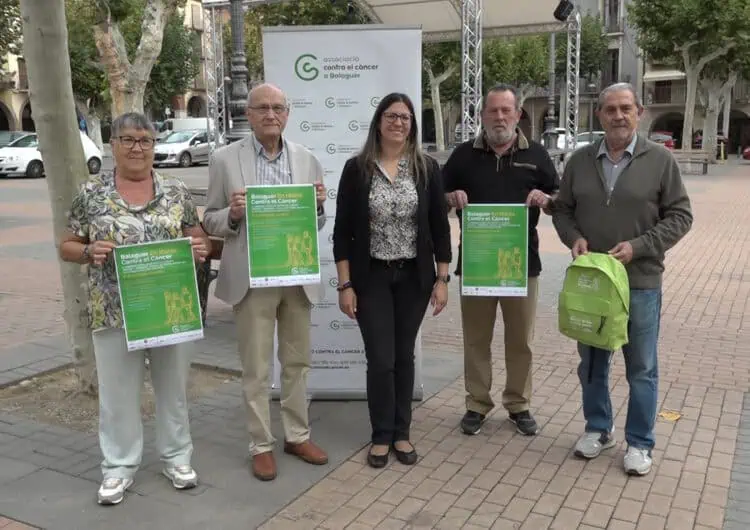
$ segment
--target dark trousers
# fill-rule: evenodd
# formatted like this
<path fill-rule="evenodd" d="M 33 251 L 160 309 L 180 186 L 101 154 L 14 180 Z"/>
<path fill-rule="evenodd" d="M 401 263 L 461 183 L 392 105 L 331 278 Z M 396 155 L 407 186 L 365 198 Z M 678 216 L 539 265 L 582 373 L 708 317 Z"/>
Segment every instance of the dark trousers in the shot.
<path fill-rule="evenodd" d="M 367 364 L 367 396 L 372 432 L 372 444 L 388 445 L 396 441 L 409 440 L 415 372 L 414 361 L 415 340 L 432 293 L 421 288 L 415 261 L 385 263 L 378 260 L 372 260 L 369 282 L 357 294 L 357 319 L 364 342 Z"/>

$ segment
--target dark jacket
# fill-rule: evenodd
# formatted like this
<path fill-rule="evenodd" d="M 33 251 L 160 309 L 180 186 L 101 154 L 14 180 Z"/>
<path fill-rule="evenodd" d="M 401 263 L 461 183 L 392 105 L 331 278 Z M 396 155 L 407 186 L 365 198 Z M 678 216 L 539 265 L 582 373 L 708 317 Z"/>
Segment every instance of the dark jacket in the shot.
<path fill-rule="evenodd" d="M 629 241 L 633 249 L 633 260 L 626 265 L 631 288 L 648 289 L 660 287 L 666 251 L 672 247 L 690 230 L 693 219 L 690 202 L 675 158 L 667 149 L 638 135 L 632 159 L 619 176 L 610 197 L 607 189 L 601 163 L 596 157 L 602 140 L 584 147 L 574 153 L 566 165 L 559 193 L 553 206 L 553 222 L 562 242 L 571 248 L 578 238 L 586 238 L 590 251 L 607 252 L 620 242 Z"/>
<path fill-rule="evenodd" d="M 370 233 L 369 196 L 372 179 L 370 175 L 366 175 L 355 157 L 348 160 L 343 169 L 338 188 L 335 222 L 333 233 L 333 251 L 335 262 L 349 260 L 350 276 L 355 292 L 367 284 L 370 271 Z M 452 258 L 450 231 L 441 172 L 438 164 L 432 157 L 427 157 L 427 177 L 422 184 L 417 186 L 418 197 L 417 220 L 417 266 L 422 287 L 426 290 L 431 290 L 436 279 L 435 262 L 450 263 Z"/>
<path fill-rule="evenodd" d="M 518 128 L 516 144 L 502 156 L 498 156 L 487 142 L 484 133 L 456 147 L 443 168 L 444 183 L 447 192 L 462 190 L 466 192 L 469 203 L 508 204 L 524 204 L 531 190 L 538 189 L 551 195 L 557 192 L 559 185 L 558 174 L 546 149 L 536 141 L 528 140 Z M 540 215 L 539 207 L 528 208 L 528 273 L 529 277 L 538 277 L 542 269 L 537 228 Z M 456 272 L 458 276 L 461 272 L 461 246 L 459 246 L 459 256 Z M 462 212 L 456 211 L 460 222 Z"/>

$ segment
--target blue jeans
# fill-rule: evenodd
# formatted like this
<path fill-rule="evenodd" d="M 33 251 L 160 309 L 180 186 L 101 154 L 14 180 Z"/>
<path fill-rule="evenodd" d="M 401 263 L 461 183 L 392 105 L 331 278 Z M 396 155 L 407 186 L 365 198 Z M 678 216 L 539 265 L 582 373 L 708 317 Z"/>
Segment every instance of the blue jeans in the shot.
<path fill-rule="evenodd" d="M 630 289 L 630 318 L 628 324 L 629 343 L 623 347 L 627 381 L 629 385 L 629 397 L 625 430 L 627 444 L 633 448 L 652 449 L 655 443 L 653 430 L 656 418 L 658 383 L 657 343 L 659 334 L 662 293 L 660 289 Z M 613 428 L 613 416 L 608 382 L 611 360 L 614 353 L 578 343 L 578 348 L 581 359 L 578 369 L 579 378 L 582 389 L 584 416 L 586 420 L 585 432 L 610 432 Z"/>

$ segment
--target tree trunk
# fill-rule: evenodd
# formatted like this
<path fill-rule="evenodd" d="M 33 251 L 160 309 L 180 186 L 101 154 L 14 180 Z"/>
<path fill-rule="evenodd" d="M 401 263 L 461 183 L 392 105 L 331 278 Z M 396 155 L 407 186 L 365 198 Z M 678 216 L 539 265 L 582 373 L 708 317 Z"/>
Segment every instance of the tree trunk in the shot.
<path fill-rule="evenodd" d="M 107 74 L 112 102 L 112 116 L 116 117 L 126 112 L 143 112 L 145 91 L 153 66 L 161 52 L 164 27 L 169 17 L 177 7 L 179 0 L 147 0 L 143 13 L 143 19 L 141 25 L 141 38 L 132 64 L 128 58 L 126 45 L 118 24 L 109 13 L 105 14 L 102 20 L 94 26 L 94 34 L 101 61 Z"/>
<path fill-rule="evenodd" d="M 722 117 L 722 133 L 724 138 L 728 140 L 729 132 L 729 128 L 731 116 L 731 91 L 729 96 L 724 98 L 723 102 L 722 111 L 723 112 Z"/>
<path fill-rule="evenodd" d="M 711 79 L 707 80 L 700 80 L 706 92 L 707 100 L 702 139 L 702 149 L 707 155 L 710 163 L 716 163 L 717 134 L 720 105 L 720 97 L 722 82 Z"/>
<path fill-rule="evenodd" d="M 72 86 L 64 3 L 45 0 L 22 0 L 21 5 L 24 42 L 24 54 L 27 66 L 29 89 L 40 146 L 45 165 L 52 212 L 55 242 L 58 242 L 67 225 L 66 213 L 81 182 L 88 174 L 78 129 Z M 81 391 L 96 394 L 97 381 L 91 333 L 88 323 L 85 267 L 60 261 L 60 272 L 64 297 L 64 316 Z"/>
<path fill-rule="evenodd" d="M 518 91 L 518 107 L 522 108 L 525 103 L 526 99 L 532 94 L 534 90 L 534 86 L 528 83 L 524 83 L 519 86 Z"/>
<path fill-rule="evenodd" d="M 436 138 L 436 145 L 437 151 L 441 151 L 445 150 L 445 133 L 442 109 L 439 84 L 433 84 L 431 81 L 430 85 L 431 91 L 431 99 L 433 108 Z"/>
<path fill-rule="evenodd" d="M 738 76 L 737 72 L 731 72 L 729 78 L 722 88 L 721 94 L 723 114 L 722 119 L 722 132 L 725 143 L 725 157 L 728 153 L 729 147 L 729 130 L 731 115 L 732 91 L 737 82 Z"/>
<path fill-rule="evenodd" d="M 101 130 L 101 119 L 99 115 L 99 111 L 96 109 L 91 109 L 89 116 L 89 126 L 88 128 L 89 136 L 99 149 L 99 150 L 103 152 L 103 142 Z"/>
<path fill-rule="evenodd" d="M 76 98 L 75 100 L 75 104 L 78 110 L 83 116 L 87 125 L 87 133 L 89 138 L 96 144 L 101 152 L 103 145 L 101 131 L 101 122 L 97 114 L 96 109 L 91 108 L 89 102 Z"/>
<path fill-rule="evenodd" d="M 698 61 L 693 61 L 690 51 L 693 46 L 699 45 L 699 41 L 692 41 L 675 49 L 682 54 L 684 70 L 686 74 L 687 89 L 681 149 L 689 149 L 692 147 L 693 127 L 696 97 L 698 86 L 699 77 L 705 66 L 711 61 L 726 54 L 734 45 L 734 43 L 730 43 L 721 48 L 701 57 Z"/>
<path fill-rule="evenodd" d="M 686 99 L 683 126 L 681 145 L 681 149 L 691 149 L 692 147 L 694 117 L 698 84 L 698 77 L 699 73 L 695 67 L 686 65 L 685 69 L 687 86 L 686 91 Z"/>
<path fill-rule="evenodd" d="M 437 151 L 441 151 L 445 150 L 445 132 L 443 122 L 442 106 L 440 95 L 440 85 L 457 71 L 457 65 L 451 65 L 445 71 L 436 77 L 428 60 L 424 60 L 424 68 L 428 76 L 431 93 L 431 100 L 433 109 L 436 131 L 436 144 Z"/>

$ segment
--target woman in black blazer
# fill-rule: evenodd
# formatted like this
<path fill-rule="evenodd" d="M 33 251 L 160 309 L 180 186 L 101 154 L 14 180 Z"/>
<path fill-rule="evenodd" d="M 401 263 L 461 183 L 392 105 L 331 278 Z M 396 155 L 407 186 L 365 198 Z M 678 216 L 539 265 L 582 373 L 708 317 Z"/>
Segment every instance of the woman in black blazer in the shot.
<path fill-rule="evenodd" d="M 410 466 L 417 461 L 417 453 L 410 441 L 411 407 L 414 385 L 414 351 L 416 337 L 430 301 L 436 316 L 447 304 L 448 267 L 451 261 L 450 229 L 440 169 L 436 161 L 422 153 L 412 102 L 405 94 L 392 93 L 382 99 L 373 116 L 365 145 L 359 155 L 346 162 L 339 184 L 333 237 L 334 255 L 338 274 L 339 306 L 344 313 L 358 321 L 365 348 L 367 363 L 367 395 L 372 431 L 372 442 L 367 461 L 373 467 L 385 467 L 392 447 L 398 461 Z"/>

